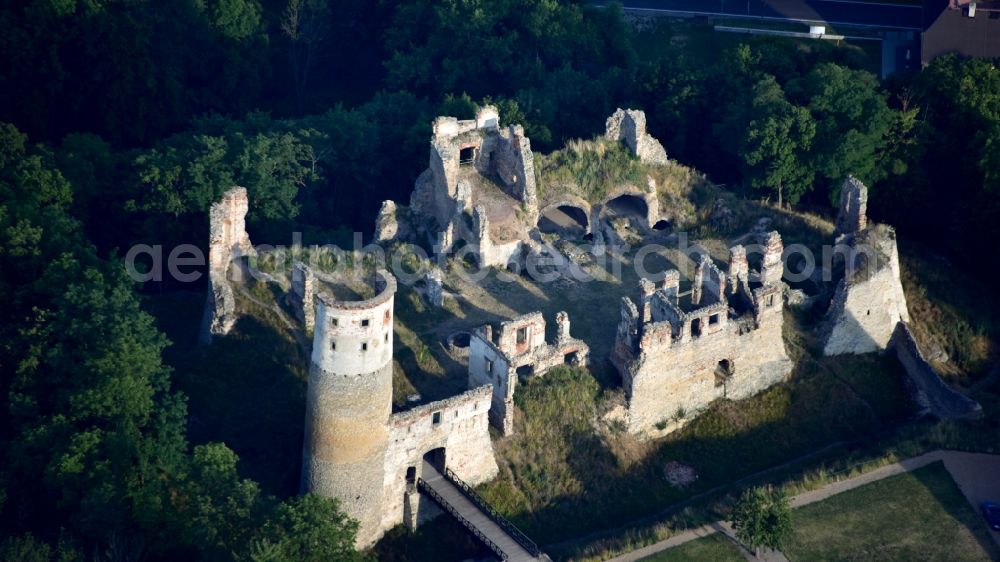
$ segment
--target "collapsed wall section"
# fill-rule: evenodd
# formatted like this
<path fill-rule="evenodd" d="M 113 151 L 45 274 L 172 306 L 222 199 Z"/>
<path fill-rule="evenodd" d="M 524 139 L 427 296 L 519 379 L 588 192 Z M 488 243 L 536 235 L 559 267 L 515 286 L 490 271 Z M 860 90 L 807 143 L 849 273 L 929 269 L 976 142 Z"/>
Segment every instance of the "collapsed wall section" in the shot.
<path fill-rule="evenodd" d="M 982 414 L 982 408 L 980 404 L 956 391 L 947 385 L 924 357 L 914 337 L 906 324 L 900 321 L 896 327 L 890 344 L 906 373 L 914 400 L 924 411 L 940 419 L 977 417 Z"/>
<path fill-rule="evenodd" d="M 237 320 L 233 290 L 230 284 L 230 273 L 237 275 L 243 273 L 241 269 L 230 267 L 234 260 L 246 256 L 256 255 L 245 228 L 245 217 L 248 211 L 248 199 L 247 190 L 242 187 L 234 187 L 225 193 L 220 201 L 212 204 L 209 213 L 209 265 L 208 290 L 199 338 L 201 345 L 210 344 L 214 335 L 228 334 Z"/>
<path fill-rule="evenodd" d="M 619 108 L 606 120 L 606 127 L 605 138 L 612 141 L 622 141 L 643 163 L 658 165 L 664 165 L 668 163 L 666 152 L 660 142 L 646 132 L 646 117 L 643 111 L 630 109 L 626 110 Z"/>

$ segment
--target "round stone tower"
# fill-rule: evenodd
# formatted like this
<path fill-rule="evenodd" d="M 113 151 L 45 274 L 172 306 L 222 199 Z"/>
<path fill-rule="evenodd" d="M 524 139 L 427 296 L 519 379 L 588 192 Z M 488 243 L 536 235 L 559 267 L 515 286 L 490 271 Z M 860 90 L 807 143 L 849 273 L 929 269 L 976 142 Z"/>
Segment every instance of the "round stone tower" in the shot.
<path fill-rule="evenodd" d="M 302 483 L 302 491 L 340 499 L 341 509 L 360 523 L 357 541 L 359 547 L 370 545 L 381 533 L 385 456 L 387 447 L 392 403 L 393 299 L 396 288 L 396 279 L 386 271 L 378 271 L 373 279 L 376 296 L 364 301 L 339 301 L 317 291 L 313 347 L 307 395 Z"/>

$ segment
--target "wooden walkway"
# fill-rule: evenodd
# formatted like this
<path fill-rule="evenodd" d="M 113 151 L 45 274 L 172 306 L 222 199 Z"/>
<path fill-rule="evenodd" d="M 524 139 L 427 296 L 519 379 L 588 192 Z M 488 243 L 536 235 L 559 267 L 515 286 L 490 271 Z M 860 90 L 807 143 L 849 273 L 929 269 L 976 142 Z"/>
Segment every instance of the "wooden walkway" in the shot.
<path fill-rule="evenodd" d="M 487 545 L 512 562 L 529 562 L 550 560 L 543 554 L 538 557 L 534 556 L 516 540 L 507 531 L 476 504 L 455 484 L 446 478 L 433 466 L 425 462 L 421 480 L 424 486 L 432 491 L 430 497 L 481 539 L 488 539 Z"/>

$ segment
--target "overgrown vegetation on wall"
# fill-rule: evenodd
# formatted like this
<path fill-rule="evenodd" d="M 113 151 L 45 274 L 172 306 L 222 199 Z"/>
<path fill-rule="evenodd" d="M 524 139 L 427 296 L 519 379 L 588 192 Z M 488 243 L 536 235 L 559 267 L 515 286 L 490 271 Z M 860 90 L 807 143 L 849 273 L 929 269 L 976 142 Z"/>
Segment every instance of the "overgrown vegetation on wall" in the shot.
<path fill-rule="evenodd" d="M 476 101 L 496 104 L 504 122 L 522 122 L 535 150 L 546 152 L 603 129 L 604 118 L 618 106 L 643 108 L 671 158 L 704 171 L 737 194 L 804 206 L 825 215 L 845 173 L 853 173 L 872 186 L 871 213 L 991 280 L 996 278 L 995 244 L 1000 235 L 1000 75 L 994 62 L 940 58 L 918 75 L 878 83 L 859 49 L 759 38 L 718 38 L 690 23 L 666 23 L 635 33 L 615 5 L 601 10 L 576 2 L 489 0 L 444 3 L 305 0 L 183 0 L 163 2 L 40 0 L 0 6 L 0 122 L 0 193 L 0 333 L 0 536 L 0 558 L 104 556 L 125 559 L 352 559 L 352 526 L 337 514 L 333 503 L 313 498 L 279 500 L 270 493 L 289 489 L 294 476 L 256 463 L 267 456 L 230 424 L 247 411 L 203 419 L 188 412 L 182 389 L 193 394 L 192 409 L 227 391 L 239 372 L 206 383 L 215 367 L 234 368 L 225 356 L 201 363 L 179 356 L 142 308 L 140 296 L 115 265 L 132 243 L 206 245 L 208 205 L 233 184 L 245 184 L 251 196 L 249 223 L 256 242 L 289 243 L 292 229 L 304 232 L 304 242 L 349 242 L 344 230 L 369 231 L 381 200 L 405 200 L 426 161 L 430 120 L 440 112 L 468 118 Z M 574 524 L 606 507 L 602 518 L 628 516 L 628 505 L 646 506 L 674 497 L 659 481 L 660 465 L 627 467 L 590 432 L 597 392 L 591 376 L 567 369 L 524 388 L 519 397 L 525 432 L 502 452 L 512 461 L 489 491 L 499 506 L 545 537 L 567 536 Z M 825 409 L 802 427 L 773 423 L 766 411 L 790 407 L 781 392 L 808 392 L 827 405 L 830 388 L 809 386 L 763 394 L 744 418 L 721 407 L 690 425 L 679 439 L 698 439 L 706 454 L 742 455 L 857 434 L 874 426 L 882 410 L 848 419 Z M 596 197 L 617 180 L 641 182 L 640 171 L 613 146 L 600 149 L 615 157 L 598 166 L 582 150 L 592 141 L 581 141 L 538 161 L 543 183 L 573 179 Z M 956 327 L 940 344 L 962 369 L 982 370 L 994 357 L 995 324 L 966 318 L 967 304 L 938 308 L 943 323 Z M 273 365 L 284 402 L 275 418 L 290 420 L 297 370 L 263 348 L 248 382 L 273 393 L 262 366 Z M 845 373 L 830 382 L 838 393 L 865 395 L 872 386 Z M 653 494 L 629 495 L 628 485 L 656 481 Z M 251 451 L 252 469 L 244 466 L 227 444 Z M 733 427 L 750 434 L 745 449 L 732 445 Z M 141 288 L 149 294 L 179 289 L 165 282 Z M 604 485 L 598 506 L 580 499 Z M 703 480 L 732 476 L 720 469 Z M 296 431 L 276 427 L 280 439 Z"/>

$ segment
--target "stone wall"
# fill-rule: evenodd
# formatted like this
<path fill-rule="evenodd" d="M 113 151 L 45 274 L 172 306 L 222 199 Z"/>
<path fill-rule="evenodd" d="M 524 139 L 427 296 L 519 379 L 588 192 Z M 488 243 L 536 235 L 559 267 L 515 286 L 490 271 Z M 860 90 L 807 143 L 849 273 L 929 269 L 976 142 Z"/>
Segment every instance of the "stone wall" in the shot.
<path fill-rule="evenodd" d="M 823 351 L 826 356 L 850 353 L 867 353 L 886 349 L 898 323 L 910 321 L 900 277 L 900 267 L 895 232 L 890 226 L 868 224 L 864 214 L 867 191 L 864 185 L 853 178 L 848 178 L 842 190 L 841 207 L 837 223 L 840 234 L 837 240 L 839 247 L 846 250 L 847 255 L 843 257 L 843 278 L 839 281 L 825 318 L 822 330 L 824 343 Z"/>
<path fill-rule="evenodd" d="M 491 161 L 490 171 L 496 174 L 506 187 L 508 192 L 516 199 L 522 202 L 528 214 L 525 220 L 533 225 L 537 220 L 538 206 L 533 157 L 530 141 L 525 135 L 522 125 L 511 125 L 505 130 L 501 131 L 493 150 L 489 157 Z"/>
<path fill-rule="evenodd" d="M 864 230 L 867 226 L 866 212 L 867 208 L 867 189 L 864 184 L 852 176 L 848 176 L 842 185 L 840 196 L 840 205 L 836 225 L 836 234 L 848 234 Z"/>
<path fill-rule="evenodd" d="M 924 357 L 907 325 L 903 322 L 898 322 L 891 341 L 891 347 L 903 366 L 909 381 L 908 387 L 912 390 L 914 401 L 926 412 L 940 419 L 976 417 L 982 415 L 982 407 L 975 401 L 954 390 L 945 383 Z"/>
<path fill-rule="evenodd" d="M 504 435 L 513 434 L 513 396 L 517 380 L 516 369 L 503 353 L 492 343 L 490 332 L 486 330 L 487 326 L 474 332 L 470 338 L 469 359 L 469 387 L 476 387 L 487 384 L 492 385 L 492 394 L 488 420 Z"/>
<path fill-rule="evenodd" d="M 498 472 L 489 435 L 488 413 L 493 392 L 491 387 L 487 385 L 444 400 L 431 403 L 403 412 L 391 415 L 389 444 L 385 458 L 384 481 L 385 504 L 381 524 L 382 532 L 404 522 L 406 513 L 407 471 L 412 468 L 416 478 L 422 476 L 424 454 L 443 447 L 446 466 L 465 482 L 475 485 L 491 480 Z M 440 513 L 431 502 L 419 501 L 414 515 L 420 522 Z"/>
<path fill-rule="evenodd" d="M 741 246 L 731 249 L 729 270 L 736 275 L 728 279 L 707 258 L 698 265 L 691 296 L 691 311 L 681 309 L 679 289 L 679 273 L 675 270 L 667 271 L 660 289 L 647 280 L 640 280 L 637 304 L 627 297 L 622 299 L 621 315 L 611 360 L 621 374 L 627 402 L 628 429 L 631 433 L 649 437 L 660 436 L 680 428 L 718 398 L 739 399 L 746 398 L 786 379 L 793 368 L 782 339 L 783 314 L 781 263 L 764 265 L 770 268 L 768 275 L 760 274 L 758 279 L 778 279 L 768 284 L 748 283 L 745 251 Z M 773 232 L 769 237 L 772 248 L 780 253 L 780 236 Z"/>
<path fill-rule="evenodd" d="M 208 288 L 199 340 L 203 344 L 210 344 L 213 335 L 223 335 L 229 333 L 237 319 L 233 291 L 229 281 L 230 273 L 240 274 L 242 269 L 230 267 L 234 260 L 241 257 L 256 255 L 245 228 L 245 217 L 248 211 L 248 199 L 247 190 L 242 187 L 234 187 L 225 193 L 220 201 L 212 204 L 209 213 L 209 265 Z"/>
<path fill-rule="evenodd" d="M 314 286 L 315 277 L 311 269 L 302 262 L 295 262 L 291 274 L 291 290 L 288 295 L 289 301 L 298 319 L 302 322 L 307 331 L 312 330 L 314 326 L 315 314 L 314 300 L 315 290 Z"/>
<path fill-rule="evenodd" d="M 383 488 L 386 454 L 389 444 L 389 422 L 392 406 L 392 354 L 393 298 L 396 288 L 395 278 L 381 271 L 375 281 L 376 297 L 363 301 L 337 301 L 322 293 L 316 295 L 316 316 L 310 374 L 308 383 L 303 458 L 302 491 L 340 499 L 343 511 L 361 524 L 356 540 L 359 547 L 368 546 L 381 536 L 384 505 Z"/>
<path fill-rule="evenodd" d="M 474 387 L 482 385 L 493 385 L 493 393 L 489 416 L 491 423 L 505 435 L 513 434 L 513 397 L 519 376 L 539 376 L 556 366 L 566 363 L 584 365 L 588 362 L 589 347 L 583 342 L 570 336 L 570 321 L 567 313 L 559 312 L 556 316 L 557 328 L 555 341 L 549 344 L 545 340 L 545 322 L 541 312 L 534 312 L 502 323 L 498 326 L 485 325 L 474 331 L 470 340 L 469 365 L 469 386 Z"/>
<path fill-rule="evenodd" d="M 432 306 L 439 307 L 443 306 L 444 302 L 443 273 L 439 267 L 431 267 L 425 274 L 424 278 L 426 286 L 426 296 L 428 301 Z"/>
<path fill-rule="evenodd" d="M 629 381 L 625 386 L 628 390 L 628 427 L 630 432 L 652 436 L 668 433 L 681 427 L 717 398 L 739 399 L 746 398 L 786 379 L 793 367 L 782 342 L 782 323 L 780 315 L 773 315 L 772 321 L 743 333 L 741 324 L 727 321 L 720 330 L 674 342 L 670 322 L 663 322 L 649 326 L 639 354 L 626 371 Z M 672 419 L 682 410 L 684 417 Z M 780 300 L 773 306 L 780 311 Z M 729 361 L 728 369 L 720 364 Z M 732 371 L 728 376 L 719 370 Z"/>
<path fill-rule="evenodd" d="M 704 256 L 696 267 L 695 275 L 692 287 L 692 303 L 703 306 L 717 303 L 723 300 L 726 281 L 722 273 L 714 264 L 709 256 Z"/>
<path fill-rule="evenodd" d="M 624 110 L 619 108 L 606 120 L 606 127 L 605 138 L 614 141 L 623 141 L 633 153 L 644 163 L 659 165 L 664 165 L 668 162 L 666 153 L 660 142 L 646 132 L 646 116 L 642 110 Z"/>
<path fill-rule="evenodd" d="M 375 242 L 385 242 L 398 238 L 400 233 L 399 222 L 397 216 L 397 207 L 395 202 L 391 200 L 384 200 L 377 216 L 374 237 Z"/>

